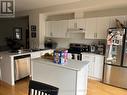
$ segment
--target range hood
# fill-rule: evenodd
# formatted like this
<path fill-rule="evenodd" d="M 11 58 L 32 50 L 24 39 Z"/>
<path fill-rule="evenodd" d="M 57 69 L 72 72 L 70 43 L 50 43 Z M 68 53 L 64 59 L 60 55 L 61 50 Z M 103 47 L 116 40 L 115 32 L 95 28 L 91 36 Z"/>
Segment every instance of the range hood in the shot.
<path fill-rule="evenodd" d="M 67 31 L 71 33 L 85 33 L 85 29 L 81 28 L 69 28 Z"/>
<path fill-rule="evenodd" d="M 68 28 L 68 30 L 67 31 L 71 33 L 85 33 L 86 29 L 84 27 L 76 25 L 78 24 L 76 23 L 74 23 L 74 28 Z M 75 11 L 74 14 L 74 18 L 76 19 L 80 19 L 84 18 L 84 11 Z"/>

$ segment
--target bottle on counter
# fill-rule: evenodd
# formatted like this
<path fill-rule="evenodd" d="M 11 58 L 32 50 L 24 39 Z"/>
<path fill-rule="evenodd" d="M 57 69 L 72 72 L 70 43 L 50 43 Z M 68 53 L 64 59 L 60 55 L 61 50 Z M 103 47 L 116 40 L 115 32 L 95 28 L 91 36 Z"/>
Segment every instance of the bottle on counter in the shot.
<path fill-rule="evenodd" d="M 54 55 L 54 63 L 60 64 L 64 64 L 67 63 L 68 55 L 68 51 L 66 50 L 61 50 L 63 49 L 59 50 L 54 50 L 53 57 Z"/>
<path fill-rule="evenodd" d="M 57 53 L 55 49 L 53 55 L 54 63 L 58 63 L 59 62 L 59 58 L 58 51 Z"/>
<path fill-rule="evenodd" d="M 68 55 L 68 50 L 64 50 L 64 63 L 67 63 Z"/>

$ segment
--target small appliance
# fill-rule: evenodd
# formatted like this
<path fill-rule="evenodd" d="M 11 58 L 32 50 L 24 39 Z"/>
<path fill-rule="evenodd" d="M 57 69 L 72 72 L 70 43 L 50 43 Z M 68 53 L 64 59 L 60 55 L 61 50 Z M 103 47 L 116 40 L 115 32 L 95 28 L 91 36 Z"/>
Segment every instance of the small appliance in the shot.
<path fill-rule="evenodd" d="M 44 43 L 45 48 L 48 49 L 55 49 L 57 47 L 57 43 L 50 39 L 46 39 Z"/>
<path fill-rule="evenodd" d="M 96 49 L 96 46 L 95 45 L 91 45 L 90 47 L 90 51 L 93 53 L 95 53 Z"/>
<path fill-rule="evenodd" d="M 105 53 L 105 44 L 98 44 L 96 47 L 96 53 L 99 54 L 104 55 Z"/>

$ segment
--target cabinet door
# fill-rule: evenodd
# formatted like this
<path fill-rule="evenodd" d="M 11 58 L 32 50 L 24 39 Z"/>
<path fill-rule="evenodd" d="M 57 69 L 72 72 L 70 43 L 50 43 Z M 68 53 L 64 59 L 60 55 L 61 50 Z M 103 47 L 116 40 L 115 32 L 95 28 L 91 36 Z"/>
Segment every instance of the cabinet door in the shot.
<path fill-rule="evenodd" d="M 61 38 L 65 38 L 66 36 L 68 23 L 67 20 L 64 20 L 60 21 L 47 21 L 46 24 L 46 32 L 45 33 L 46 37 L 52 37 Z"/>
<path fill-rule="evenodd" d="M 88 66 L 88 74 L 89 78 L 93 78 L 94 76 L 94 70 L 95 58 L 93 54 L 91 54 L 83 53 L 83 57 L 82 60 L 85 61 L 89 61 Z"/>
<path fill-rule="evenodd" d="M 75 19 L 71 20 L 68 20 L 68 29 L 85 29 L 86 26 L 85 19 Z"/>
<path fill-rule="evenodd" d="M 45 28 L 45 36 L 47 37 L 51 37 L 52 36 L 51 29 L 51 22 L 49 21 L 48 20 L 45 24 L 46 28 L 45 26 L 46 30 Z"/>
<path fill-rule="evenodd" d="M 107 34 L 107 30 L 109 27 L 109 17 L 101 17 L 97 18 L 97 39 L 106 39 Z"/>
<path fill-rule="evenodd" d="M 64 21 L 52 21 L 51 27 L 52 37 L 55 37 L 62 38 L 66 37 L 67 30 L 67 26 L 68 24 L 66 20 L 62 20 Z"/>
<path fill-rule="evenodd" d="M 68 20 L 68 29 L 73 29 L 77 27 L 77 24 L 76 19 L 72 19 L 74 20 Z"/>
<path fill-rule="evenodd" d="M 96 25 L 97 27 L 96 22 L 96 18 L 89 18 L 87 19 L 86 20 L 86 27 L 85 38 L 88 39 L 95 39 L 96 37 L 96 29 L 97 29 Z"/>
<path fill-rule="evenodd" d="M 90 79 L 94 77 L 94 62 L 92 61 L 90 61 L 88 67 L 88 75 Z"/>
<path fill-rule="evenodd" d="M 31 52 L 31 59 L 37 58 L 41 57 L 41 51 L 36 51 L 38 52 Z"/>
<path fill-rule="evenodd" d="M 94 77 L 99 80 L 102 80 L 103 68 L 103 66 L 104 56 L 100 55 L 95 55 L 95 59 L 94 72 Z"/>

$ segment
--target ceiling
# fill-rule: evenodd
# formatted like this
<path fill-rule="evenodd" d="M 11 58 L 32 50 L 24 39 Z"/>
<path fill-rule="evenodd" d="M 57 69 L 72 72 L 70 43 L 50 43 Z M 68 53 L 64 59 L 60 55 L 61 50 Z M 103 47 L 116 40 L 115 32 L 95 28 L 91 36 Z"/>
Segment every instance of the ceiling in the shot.
<path fill-rule="evenodd" d="M 49 6 L 53 6 L 61 4 L 65 4 L 79 1 L 81 0 L 15 0 L 16 6 L 16 11 L 20 11 L 29 10 L 40 8 L 49 7 Z"/>
<path fill-rule="evenodd" d="M 60 6 L 56 8 L 58 9 L 63 6 L 63 10 L 65 8 L 69 9 L 70 7 L 70 9 L 82 7 L 88 10 L 90 9 L 93 10 L 102 9 L 113 8 L 117 8 L 127 6 L 127 0 L 15 0 L 16 2 L 16 12 L 22 11 L 35 9 L 40 8 L 46 8 L 46 9 L 50 7 L 50 9 L 51 9 L 56 6 Z"/>

